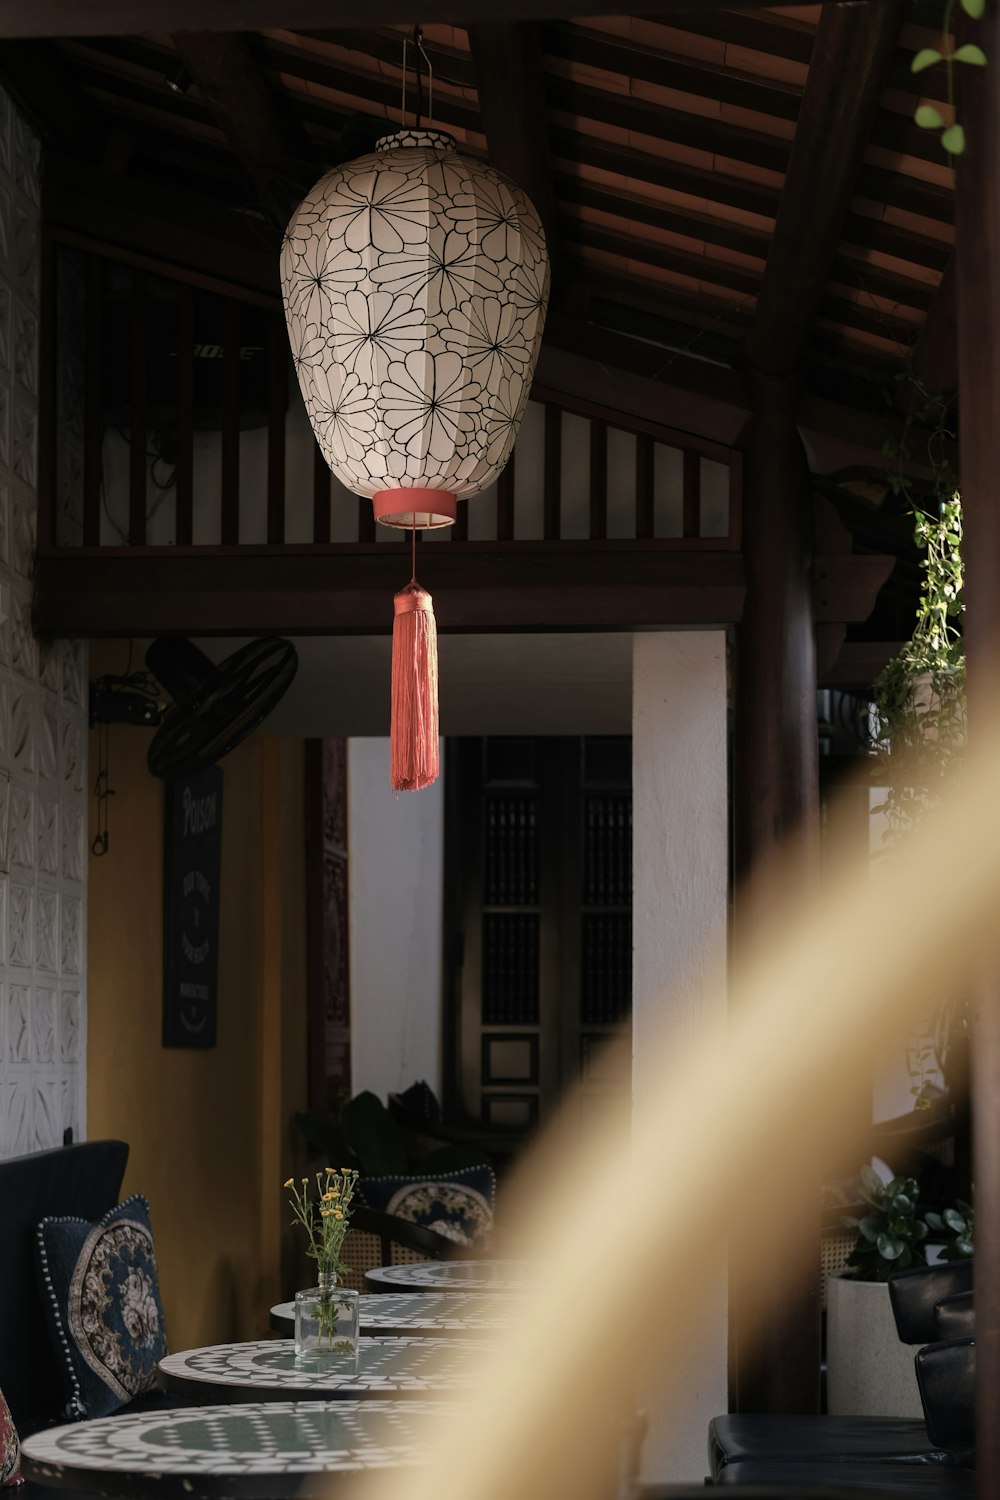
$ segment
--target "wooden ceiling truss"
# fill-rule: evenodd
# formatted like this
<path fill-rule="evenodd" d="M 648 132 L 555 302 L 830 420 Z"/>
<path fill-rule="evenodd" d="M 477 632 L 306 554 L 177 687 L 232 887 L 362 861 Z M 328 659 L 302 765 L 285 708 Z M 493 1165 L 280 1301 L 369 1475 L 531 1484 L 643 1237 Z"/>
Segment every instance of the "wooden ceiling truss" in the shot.
<path fill-rule="evenodd" d="M 435 64 L 435 121 L 520 181 L 540 208 L 553 249 L 554 293 L 538 379 L 565 403 L 594 399 L 622 423 L 666 420 L 695 440 L 735 447 L 754 404 L 747 369 L 798 373 L 797 419 L 811 467 L 820 474 L 879 464 L 883 441 L 910 419 L 905 409 L 894 417 L 885 395 L 908 348 L 941 372 L 953 305 L 942 277 L 951 255 L 951 174 L 932 137 L 912 124 L 917 95 L 908 60 L 929 38 L 922 0 L 755 10 L 664 3 L 652 17 L 608 16 L 606 6 L 525 2 L 425 15 L 425 42 Z M 0 4 L 0 74 L 42 135 L 46 151 L 43 212 L 65 240 L 96 252 L 105 247 L 153 275 L 160 265 L 275 306 L 278 231 L 297 195 L 329 164 L 363 152 L 399 115 L 401 44 L 409 20 L 380 0 L 366 6 L 364 27 L 338 24 L 337 5 L 250 0 L 240 34 L 230 34 L 226 0 L 185 8 L 185 0 L 163 0 L 163 25 L 147 4 L 143 36 L 123 34 L 111 0 L 96 0 L 85 21 L 13 14 Z M 46 606 L 45 558 L 40 559 L 39 625 L 56 628 Z M 921 77 L 922 97 L 938 101 L 943 87 L 933 73 Z M 166 86 L 183 65 L 190 81 L 185 93 Z M 314 545 L 324 545 L 321 505 Z"/>

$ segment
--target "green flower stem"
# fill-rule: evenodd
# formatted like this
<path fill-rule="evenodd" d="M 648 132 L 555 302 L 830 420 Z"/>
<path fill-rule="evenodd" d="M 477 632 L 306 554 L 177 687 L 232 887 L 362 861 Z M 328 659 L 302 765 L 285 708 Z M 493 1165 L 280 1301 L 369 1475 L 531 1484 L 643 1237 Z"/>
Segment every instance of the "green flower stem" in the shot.
<path fill-rule="evenodd" d="M 292 1223 L 305 1229 L 308 1241 L 307 1254 L 316 1262 L 320 1274 L 334 1277 L 350 1268 L 341 1263 L 341 1250 L 350 1222 L 352 1201 L 358 1177 L 357 1170 L 326 1168 L 314 1175 L 315 1190 L 310 1189 L 310 1178 L 288 1179 L 285 1184 L 292 1210 Z"/>

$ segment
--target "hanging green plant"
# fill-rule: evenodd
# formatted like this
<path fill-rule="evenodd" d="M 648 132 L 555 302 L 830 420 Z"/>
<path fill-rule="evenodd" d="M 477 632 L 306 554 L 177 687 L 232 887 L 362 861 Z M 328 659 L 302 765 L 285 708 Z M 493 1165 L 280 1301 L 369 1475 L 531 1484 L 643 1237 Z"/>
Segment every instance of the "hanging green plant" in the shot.
<path fill-rule="evenodd" d="M 885 815 L 884 847 L 891 848 L 941 796 L 960 765 L 966 746 L 966 668 L 960 624 L 963 611 L 962 512 L 958 490 L 940 501 L 936 517 L 919 510 L 915 513 L 915 539 L 920 550 L 923 576 L 912 637 L 874 681 L 877 747 L 881 765 L 880 781 L 887 789 L 885 801 L 871 810 Z M 967 1002 L 952 998 L 935 1009 L 923 1032 L 909 1045 L 906 1062 L 917 1109 L 930 1108 L 928 1088 L 942 1072 L 947 1079 L 954 1048 L 969 1035 Z"/>
<path fill-rule="evenodd" d="M 894 843 L 942 793 L 964 751 L 966 714 L 964 646 L 959 624 L 963 612 L 962 513 L 958 490 L 940 503 L 936 517 L 919 510 L 915 514 L 914 538 L 921 552 L 922 580 L 912 638 L 881 672 L 874 685 L 877 745 L 888 795 L 877 810 L 884 813 L 888 824 L 886 840 Z"/>
<path fill-rule="evenodd" d="M 987 66 L 987 58 L 981 47 L 969 42 L 955 48 L 951 33 L 951 22 L 955 0 L 947 0 L 943 13 L 940 48 L 927 47 L 918 51 L 911 62 L 911 73 L 918 74 L 938 65 L 944 65 L 946 77 L 947 100 L 952 118 L 948 120 L 935 105 L 921 104 L 914 113 L 914 121 L 920 128 L 939 132 L 942 146 L 947 154 L 952 158 L 962 154 L 967 146 L 963 125 L 955 118 L 955 64 L 982 67 Z M 985 12 L 985 0 L 960 0 L 961 8 L 969 18 L 979 21 Z"/>

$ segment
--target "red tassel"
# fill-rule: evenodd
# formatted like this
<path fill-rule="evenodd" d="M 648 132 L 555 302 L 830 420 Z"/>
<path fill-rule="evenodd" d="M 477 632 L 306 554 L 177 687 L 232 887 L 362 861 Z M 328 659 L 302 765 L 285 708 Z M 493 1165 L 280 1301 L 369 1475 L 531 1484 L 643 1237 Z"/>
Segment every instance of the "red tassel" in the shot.
<path fill-rule="evenodd" d="M 391 719 L 391 785 L 395 791 L 420 789 L 433 783 L 439 775 L 438 671 L 436 626 L 431 595 L 413 580 L 396 595 L 392 651 Z"/>

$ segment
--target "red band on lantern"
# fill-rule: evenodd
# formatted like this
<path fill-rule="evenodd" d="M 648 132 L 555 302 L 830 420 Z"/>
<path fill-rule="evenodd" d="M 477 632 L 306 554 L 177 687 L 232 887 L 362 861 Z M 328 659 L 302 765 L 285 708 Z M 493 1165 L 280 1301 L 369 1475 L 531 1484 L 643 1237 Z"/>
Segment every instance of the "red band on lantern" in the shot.
<path fill-rule="evenodd" d="M 373 497 L 374 518 L 383 525 L 406 529 L 435 529 L 454 524 L 457 513 L 457 496 L 448 492 L 434 489 L 413 487 L 392 489 L 376 493 Z"/>

